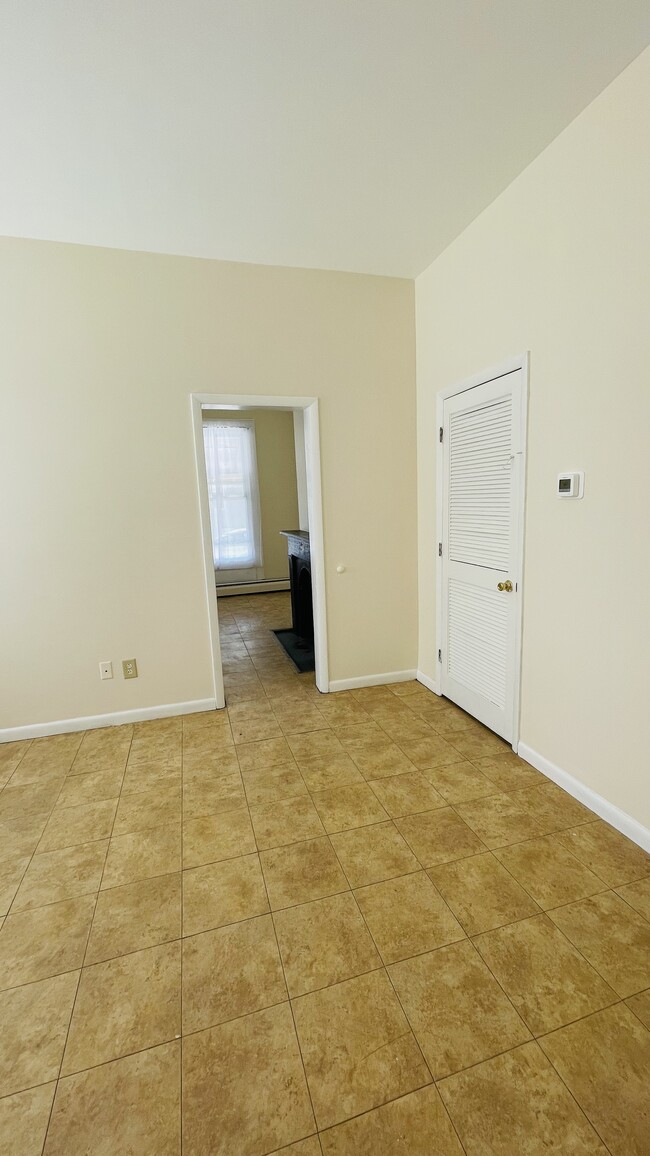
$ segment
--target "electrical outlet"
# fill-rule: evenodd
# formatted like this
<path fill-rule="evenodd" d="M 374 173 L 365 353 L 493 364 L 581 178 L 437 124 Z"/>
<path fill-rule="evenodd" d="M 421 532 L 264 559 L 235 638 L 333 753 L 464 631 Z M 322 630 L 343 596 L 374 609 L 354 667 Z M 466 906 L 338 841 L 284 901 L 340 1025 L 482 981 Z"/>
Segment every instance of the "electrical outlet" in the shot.
<path fill-rule="evenodd" d="M 128 660 L 123 660 L 122 664 L 123 672 L 123 677 L 126 679 L 138 678 L 137 663 L 135 659 L 130 659 Z"/>
<path fill-rule="evenodd" d="M 100 675 L 100 679 L 102 680 L 113 679 L 113 670 L 111 661 L 105 661 L 99 663 Z"/>

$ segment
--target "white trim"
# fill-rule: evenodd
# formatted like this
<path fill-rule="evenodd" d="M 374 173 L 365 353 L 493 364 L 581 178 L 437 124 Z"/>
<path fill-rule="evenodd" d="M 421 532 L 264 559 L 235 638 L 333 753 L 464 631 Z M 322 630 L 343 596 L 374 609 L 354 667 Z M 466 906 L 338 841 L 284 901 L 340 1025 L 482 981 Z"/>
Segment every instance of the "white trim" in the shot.
<path fill-rule="evenodd" d="M 443 454 L 439 451 L 438 430 L 444 423 L 444 403 L 447 399 L 516 371 L 522 371 L 521 417 L 522 453 L 514 458 L 519 470 L 520 502 L 518 526 L 518 571 L 521 588 L 519 600 L 519 611 L 516 626 L 513 721 L 512 747 L 516 752 L 520 729 L 522 653 L 523 633 L 523 604 L 525 592 L 524 569 L 524 553 L 526 494 L 527 418 L 529 388 L 530 354 L 526 352 L 452 385 L 441 389 L 436 396 L 436 423 L 434 432 L 436 452 L 436 510 L 435 543 L 443 541 L 444 512 L 443 507 Z M 443 591 L 442 582 L 442 566 L 438 560 L 436 546 L 436 642 L 441 645 L 443 632 L 442 623 Z"/>
<path fill-rule="evenodd" d="M 217 710 L 215 698 L 139 708 L 97 715 L 19 726 L 0 730 L 0 744 L 11 742 L 85 730 L 121 725 L 188 714 Z"/>
<path fill-rule="evenodd" d="M 650 829 L 646 828 L 635 819 L 594 791 L 579 780 L 550 761 L 521 741 L 518 745 L 518 755 L 586 806 L 599 817 L 645 850 L 650 854 Z"/>
<path fill-rule="evenodd" d="M 392 672 L 331 681 L 329 689 L 333 692 L 349 689 L 358 689 L 373 686 L 410 681 L 416 679 L 417 672 L 412 669 Z"/>
<path fill-rule="evenodd" d="M 326 595 L 324 553 L 324 541 L 318 400 L 313 398 L 311 403 L 304 407 L 304 425 L 307 486 L 307 501 L 310 542 L 310 562 L 314 626 L 315 680 L 317 689 L 324 693 L 330 690 L 329 677 L 328 642 L 326 611 Z"/>
<path fill-rule="evenodd" d="M 205 592 L 207 606 L 212 663 L 214 698 L 218 708 L 225 708 L 225 696 L 221 655 L 212 541 L 203 431 L 202 407 L 200 397 L 196 395 L 190 395 L 195 454 L 195 465 L 199 502 L 200 524 L 203 551 Z"/>
<path fill-rule="evenodd" d="M 428 689 L 437 695 L 441 696 L 440 684 L 422 672 L 418 670 L 415 675 L 416 679 Z"/>
<path fill-rule="evenodd" d="M 216 584 L 217 597 L 224 597 L 262 593 L 282 592 L 290 590 L 290 583 L 288 579 L 261 579 L 254 582 L 247 582 L 233 583 L 225 585 Z"/>
<path fill-rule="evenodd" d="M 315 678 L 317 688 L 325 694 L 329 689 L 326 603 L 318 399 L 314 397 L 291 397 L 267 395 L 201 394 L 190 394 L 192 420 L 194 429 L 196 468 L 204 561 L 206 596 L 207 600 L 212 659 L 215 699 L 219 707 L 225 705 L 221 656 L 219 640 L 217 597 L 215 587 L 202 425 L 202 406 L 227 407 L 237 410 L 266 408 L 304 412 L 306 470 L 307 474 L 307 498 L 310 542 L 315 654 Z"/>

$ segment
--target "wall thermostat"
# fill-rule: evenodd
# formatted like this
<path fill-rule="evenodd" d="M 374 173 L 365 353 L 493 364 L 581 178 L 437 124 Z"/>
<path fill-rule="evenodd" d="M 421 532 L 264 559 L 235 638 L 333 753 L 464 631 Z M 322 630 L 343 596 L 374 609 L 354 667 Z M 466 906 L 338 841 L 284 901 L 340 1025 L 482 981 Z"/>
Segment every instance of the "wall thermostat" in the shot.
<path fill-rule="evenodd" d="M 559 474 L 557 480 L 557 497 L 561 498 L 582 499 L 584 492 L 584 471 L 573 471 Z"/>

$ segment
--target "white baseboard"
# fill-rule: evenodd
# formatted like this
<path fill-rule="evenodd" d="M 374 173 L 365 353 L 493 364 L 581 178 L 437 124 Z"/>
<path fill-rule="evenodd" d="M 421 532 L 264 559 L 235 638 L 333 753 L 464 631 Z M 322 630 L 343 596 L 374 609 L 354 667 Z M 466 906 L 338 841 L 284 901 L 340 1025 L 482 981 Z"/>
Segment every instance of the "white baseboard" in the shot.
<path fill-rule="evenodd" d="M 418 670 L 415 677 L 423 685 L 428 689 L 440 697 L 441 693 L 439 683 L 424 673 Z"/>
<path fill-rule="evenodd" d="M 334 692 L 349 689 L 358 689 L 367 687 L 414 680 L 417 672 L 413 670 L 403 670 L 386 673 L 332 681 L 329 684 L 329 691 Z"/>
<path fill-rule="evenodd" d="M 579 780 L 550 761 L 523 742 L 519 742 L 517 752 L 519 756 L 573 796 L 606 822 L 626 836 L 650 854 L 650 831 L 635 819 L 594 791 Z"/>
<path fill-rule="evenodd" d="M 263 580 L 247 583 L 240 583 L 225 585 L 216 585 L 217 597 L 224 597 L 242 595 L 242 596 L 263 593 L 281 592 L 290 590 L 290 583 L 288 579 L 283 580 Z"/>
<path fill-rule="evenodd" d="M 120 725 L 212 710 L 216 709 L 216 699 L 208 699 L 161 705 L 98 715 L 33 724 L 0 730 L 0 743 L 4 743 L 78 731 Z"/>

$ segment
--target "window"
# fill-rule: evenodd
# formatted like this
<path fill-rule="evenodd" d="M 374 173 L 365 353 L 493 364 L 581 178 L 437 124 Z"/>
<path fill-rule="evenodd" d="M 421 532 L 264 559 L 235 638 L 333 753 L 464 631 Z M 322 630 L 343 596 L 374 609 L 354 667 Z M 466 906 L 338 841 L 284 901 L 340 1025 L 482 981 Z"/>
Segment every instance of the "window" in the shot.
<path fill-rule="evenodd" d="M 213 549 L 214 567 L 219 570 L 255 568 L 261 565 L 260 507 L 254 432 L 254 422 L 212 421 L 204 423 L 204 439 Z"/>

